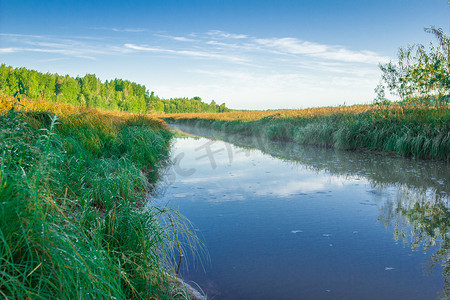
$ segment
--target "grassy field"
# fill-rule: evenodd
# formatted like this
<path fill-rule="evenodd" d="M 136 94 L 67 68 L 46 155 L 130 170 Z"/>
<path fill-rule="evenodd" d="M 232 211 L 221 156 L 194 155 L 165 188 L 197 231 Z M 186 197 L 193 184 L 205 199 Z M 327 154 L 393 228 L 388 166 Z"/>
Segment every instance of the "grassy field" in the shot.
<path fill-rule="evenodd" d="M 317 108 L 297 110 L 235 112 L 212 114 L 170 114 L 157 116 L 166 120 L 166 121 L 210 128 L 227 132 L 240 133 L 246 135 L 255 135 L 277 140 L 290 140 L 298 143 L 340 148 L 340 149 L 381 151 L 419 158 L 445 160 L 450 161 L 450 107 L 411 106 L 393 105 L 389 106 L 369 105 L 356 105 L 358 106 Z"/>
<path fill-rule="evenodd" d="M 179 246 L 185 251 L 196 243 L 188 224 L 177 212 L 164 207 L 146 206 L 146 198 L 158 176 L 158 171 L 167 159 L 172 134 L 162 121 L 147 116 L 105 112 L 24 99 L 18 103 L 12 97 L 0 96 L 0 196 L 2 203 L 0 209 L 0 296 L 7 299 L 175 299 L 188 297 L 183 289 L 174 287 L 173 278 Z M 184 235 L 183 241 L 191 241 L 183 245 L 178 244 L 177 234 Z"/>

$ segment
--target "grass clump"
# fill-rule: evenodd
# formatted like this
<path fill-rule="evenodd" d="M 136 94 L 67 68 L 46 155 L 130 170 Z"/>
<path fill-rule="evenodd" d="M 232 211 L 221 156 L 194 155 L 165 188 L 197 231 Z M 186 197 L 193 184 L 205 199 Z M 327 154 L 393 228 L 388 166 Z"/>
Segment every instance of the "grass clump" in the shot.
<path fill-rule="evenodd" d="M 174 269 L 174 250 L 177 245 L 175 236 L 183 227 L 185 233 L 190 234 L 185 221 L 176 212 L 163 207 L 144 207 L 144 200 L 157 176 L 161 164 L 168 155 L 171 134 L 161 122 L 142 116 L 122 116 L 93 111 L 80 111 L 63 113 L 58 116 L 52 114 L 25 110 L 17 111 L 14 107 L 0 112 L 0 296 L 9 299 L 110 299 L 173 298 L 170 272 Z M 176 234 L 169 219 L 178 222 Z"/>

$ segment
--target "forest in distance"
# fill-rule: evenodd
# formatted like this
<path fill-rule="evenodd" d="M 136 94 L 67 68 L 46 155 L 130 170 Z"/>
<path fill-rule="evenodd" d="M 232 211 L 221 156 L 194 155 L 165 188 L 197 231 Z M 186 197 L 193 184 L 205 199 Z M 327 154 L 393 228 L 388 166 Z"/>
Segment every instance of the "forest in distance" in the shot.
<path fill-rule="evenodd" d="M 116 110 L 134 113 L 150 113 L 154 112 L 173 113 L 206 112 L 213 113 L 231 111 L 223 103 L 219 105 L 213 99 L 210 104 L 203 102 L 200 97 L 163 99 L 151 92 L 143 85 L 128 80 L 116 79 L 102 82 L 95 74 L 87 74 L 83 77 L 74 78 L 68 75 L 63 75 L 48 73 L 43 73 L 23 67 L 15 68 L 1 64 L 0 69 L 0 92 L 17 98 L 26 97 L 33 99 L 44 99 L 48 101 L 64 103 L 85 107 L 96 108 L 107 110 Z"/>

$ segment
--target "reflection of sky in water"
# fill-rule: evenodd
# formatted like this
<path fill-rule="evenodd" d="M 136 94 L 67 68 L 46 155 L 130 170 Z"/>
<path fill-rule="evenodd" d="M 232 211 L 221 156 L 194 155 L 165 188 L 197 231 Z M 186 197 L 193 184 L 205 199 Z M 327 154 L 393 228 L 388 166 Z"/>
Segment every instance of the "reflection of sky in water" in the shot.
<path fill-rule="evenodd" d="M 377 222 L 383 203 L 396 197 L 397 191 L 396 186 L 374 187 L 364 176 L 350 175 L 332 175 L 328 172 L 315 170 L 302 164 L 280 160 L 264 154 L 258 150 L 246 150 L 218 141 L 209 144 L 214 157 L 208 157 L 204 146 L 210 139 L 177 139 L 173 149 L 173 156 L 184 155 L 171 170 L 162 186 L 166 191 L 155 201 L 168 202 L 194 223 L 209 252 L 211 260 L 205 267 L 206 274 L 200 268 L 190 267 L 188 272 L 183 270 L 183 278 L 197 282 L 213 299 L 422 299 L 433 298 L 442 287 L 442 278 L 437 268 L 431 275 L 426 276 L 424 267 L 430 255 L 393 241 L 393 229 Z"/>
<path fill-rule="evenodd" d="M 288 162 L 281 162 L 277 159 L 271 158 L 257 150 L 244 150 L 234 146 L 230 146 L 231 152 L 226 151 L 223 141 L 216 141 L 211 146 L 212 154 L 211 156 L 215 163 L 215 169 L 208 157 L 204 157 L 205 151 L 188 139 L 181 139 L 173 151 L 175 157 L 181 151 L 185 154 L 180 161 L 181 168 L 195 165 L 194 174 L 184 177 L 176 174 L 180 184 L 200 184 L 205 186 L 214 185 L 214 193 L 218 192 L 217 188 L 225 193 L 229 193 L 231 189 L 246 193 L 251 192 L 261 196 L 274 195 L 281 197 L 287 197 L 299 194 L 323 191 L 327 189 L 351 184 L 360 183 L 361 178 L 337 176 L 332 177 L 322 172 L 316 172 L 312 178 L 310 170 L 304 168 L 300 165 L 294 165 Z M 201 139 L 197 142 L 203 145 L 208 141 Z"/>

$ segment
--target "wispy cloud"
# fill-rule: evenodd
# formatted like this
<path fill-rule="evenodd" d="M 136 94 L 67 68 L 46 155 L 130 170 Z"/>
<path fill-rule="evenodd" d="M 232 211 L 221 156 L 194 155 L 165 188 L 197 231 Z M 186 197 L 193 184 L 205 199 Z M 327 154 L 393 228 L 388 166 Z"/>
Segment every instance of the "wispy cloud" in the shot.
<path fill-rule="evenodd" d="M 1 48 L 0 53 L 9 54 L 25 52 L 56 54 L 72 57 L 94 60 L 101 55 L 123 53 L 123 49 L 112 46 L 101 41 L 101 39 L 83 38 L 71 38 L 37 35 L 31 35 L 15 34 L 1 33 L 3 43 L 13 45 L 10 47 Z"/>
<path fill-rule="evenodd" d="M 7 53 L 13 53 L 17 51 L 15 48 L 9 47 L 11 48 L 0 48 L 0 53 L 6 54 Z"/>
<path fill-rule="evenodd" d="M 165 53 L 177 55 L 192 56 L 190 57 L 205 58 L 219 60 L 225 60 L 235 62 L 245 62 L 245 59 L 236 56 L 220 54 L 212 52 L 206 51 L 182 50 L 177 50 L 165 48 L 161 48 L 148 46 L 142 46 L 126 43 L 128 44 L 123 44 L 125 48 L 134 50 L 138 51 L 153 52 Z"/>
<path fill-rule="evenodd" d="M 283 54 L 298 55 L 302 55 L 329 60 L 348 62 L 366 63 L 375 64 L 388 61 L 388 58 L 379 55 L 374 52 L 365 50 L 361 51 L 353 51 L 341 46 L 319 44 L 314 42 L 304 41 L 294 38 L 272 38 L 268 39 L 254 39 L 255 42 L 268 50 L 274 50 Z"/>
<path fill-rule="evenodd" d="M 16 48 L 0 48 L 0 53 L 10 53 L 31 52 L 39 53 L 56 54 L 61 54 L 61 55 L 74 57 L 90 59 L 90 60 L 94 60 L 97 59 L 93 56 L 90 56 L 86 54 L 82 51 L 73 50 L 65 49 L 59 49 L 37 48 L 28 48 L 18 47 Z"/>
<path fill-rule="evenodd" d="M 253 37 L 243 34 L 226 33 L 222 31 L 214 30 L 206 32 L 206 34 L 195 34 L 199 42 L 202 41 L 199 45 L 201 47 L 214 47 L 222 49 L 243 50 L 252 52 L 256 54 L 263 52 L 269 52 L 273 55 L 286 55 L 308 57 L 329 61 L 374 64 L 389 62 L 389 58 L 378 54 L 372 51 L 364 50 L 352 50 L 340 45 L 329 45 L 308 41 L 304 41 L 293 37 L 275 38 L 265 38 Z M 180 41 L 194 41 L 186 37 L 171 37 L 172 39 Z"/>
<path fill-rule="evenodd" d="M 184 42 L 195 42 L 196 40 L 194 39 L 181 36 L 175 36 L 159 34 L 155 34 L 155 36 L 161 37 L 177 41 Z"/>
<path fill-rule="evenodd" d="M 148 30 L 141 28 L 125 28 L 123 29 L 113 28 L 110 30 L 117 32 L 125 32 L 134 33 L 145 32 Z"/>
<path fill-rule="evenodd" d="M 29 35 L 23 34 L 7 33 L 0 33 L 0 36 L 7 37 L 15 37 L 20 38 L 24 37 L 33 38 L 43 38 L 46 36 L 38 35 Z"/>
<path fill-rule="evenodd" d="M 196 38 L 196 46 L 205 51 L 213 52 L 226 50 L 231 51 L 234 55 L 247 56 L 247 61 L 249 57 L 255 59 L 260 55 L 271 56 L 271 59 L 290 61 L 292 63 L 299 58 L 311 58 L 318 62 L 328 62 L 357 63 L 377 65 L 379 63 L 384 63 L 389 61 L 388 57 L 380 55 L 375 52 L 367 50 L 352 50 L 340 45 L 334 45 L 322 44 L 310 41 L 306 41 L 291 37 L 276 38 L 266 38 L 254 37 L 243 34 L 237 34 L 216 30 L 212 30 L 202 34 L 200 33 L 193 34 Z M 185 42 L 193 42 L 194 40 L 190 37 L 160 35 L 176 41 Z"/>
<path fill-rule="evenodd" d="M 152 47 L 144 46 L 140 46 L 132 44 L 127 44 L 129 43 L 125 44 L 124 43 L 124 47 L 130 49 L 140 51 L 160 52 L 173 52 L 170 50 L 166 50 Z"/>
<path fill-rule="evenodd" d="M 207 32 L 208 35 L 215 38 L 240 39 L 244 39 L 248 38 L 248 36 L 244 34 L 238 34 L 230 33 L 218 30 L 211 30 Z"/>
<path fill-rule="evenodd" d="M 142 28 L 125 28 L 107 27 L 92 27 L 92 29 L 99 30 L 104 30 L 116 32 L 133 33 L 137 33 L 146 32 L 149 30 Z"/>

